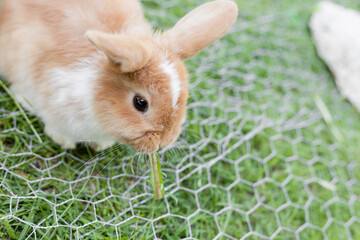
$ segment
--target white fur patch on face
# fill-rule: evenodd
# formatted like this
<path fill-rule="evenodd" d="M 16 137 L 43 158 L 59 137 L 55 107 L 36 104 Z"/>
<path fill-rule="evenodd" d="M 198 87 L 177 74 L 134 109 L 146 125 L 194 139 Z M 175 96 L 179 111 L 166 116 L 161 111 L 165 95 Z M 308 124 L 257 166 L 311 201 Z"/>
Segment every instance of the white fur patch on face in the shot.
<path fill-rule="evenodd" d="M 161 69 L 170 77 L 170 88 L 172 96 L 172 106 L 173 108 L 177 108 L 177 106 L 176 105 L 180 95 L 181 89 L 181 84 L 178 72 L 176 71 L 175 64 L 169 62 L 171 61 L 167 60 L 160 64 Z"/>

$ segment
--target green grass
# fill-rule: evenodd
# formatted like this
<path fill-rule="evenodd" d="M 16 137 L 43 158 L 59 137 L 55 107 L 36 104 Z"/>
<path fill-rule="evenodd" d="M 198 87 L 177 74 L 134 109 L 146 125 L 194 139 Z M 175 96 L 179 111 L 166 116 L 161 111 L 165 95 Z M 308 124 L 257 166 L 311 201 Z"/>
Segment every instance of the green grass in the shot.
<path fill-rule="evenodd" d="M 317 56 L 307 25 L 317 0 L 292 1 L 258 0 L 248 1 L 238 0 L 239 18 L 231 33 L 216 44 L 186 62 L 190 75 L 190 95 L 188 116 L 184 131 L 179 140 L 181 144 L 178 150 L 172 150 L 160 154 L 166 197 L 162 200 L 154 200 L 149 174 L 150 166 L 148 159 L 140 155 L 133 157 L 131 151 L 124 146 L 118 146 L 100 155 L 95 165 L 90 159 L 96 159 L 96 153 L 84 146 L 79 146 L 76 150 L 65 152 L 44 135 L 43 126 L 39 119 L 29 114 L 27 120 L 4 89 L 0 89 L 0 239 L 27 239 L 58 239 L 155 239 L 179 239 L 183 238 L 208 239 L 216 237 L 220 239 L 264 239 L 268 237 L 275 239 L 322 239 L 326 233 L 329 239 L 359 239 L 360 213 L 360 115 L 338 92 L 332 77 L 325 65 Z M 146 0 L 143 4 L 148 17 L 156 28 L 170 28 L 178 18 L 204 1 L 175 0 L 158 3 Z M 343 0 L 342 4 L 360 10 L 360 4 L 355 0 Z"/>

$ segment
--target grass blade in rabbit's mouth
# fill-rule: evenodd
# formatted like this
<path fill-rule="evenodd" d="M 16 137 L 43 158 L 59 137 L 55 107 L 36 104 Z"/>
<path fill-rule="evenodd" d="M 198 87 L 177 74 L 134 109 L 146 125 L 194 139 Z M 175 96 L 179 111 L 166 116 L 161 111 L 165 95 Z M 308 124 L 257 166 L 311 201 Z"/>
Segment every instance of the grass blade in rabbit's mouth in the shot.
<path fill-rule="evenodd" d="M 162 177 L 161 166 L 159 160 L 159 156 L 157 153 L 153 153 L 148 155 L 150 160 L 151 166 L 151 170 L 150 179 L 154 192 L 154 197 L 157 199 L 162 199 L 164 196 L 164 183 Z"/>

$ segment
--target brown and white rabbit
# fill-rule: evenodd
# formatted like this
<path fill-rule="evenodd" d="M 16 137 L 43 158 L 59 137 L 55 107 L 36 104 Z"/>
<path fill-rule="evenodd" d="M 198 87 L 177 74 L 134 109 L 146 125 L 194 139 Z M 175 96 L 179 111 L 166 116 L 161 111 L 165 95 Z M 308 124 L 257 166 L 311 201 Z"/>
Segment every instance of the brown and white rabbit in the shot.
<path fill-rule="evenodd" d="M 39 116 L 45 125 L 45 131 L 53 140 L 64 148 L 74 148 L 77 142 L 91 142 L 97 151 L 110 146 L 116 142 L 125 143 L 142 152 L 153 152 L 174 142 L 181 131 L 181 125 L 185 119 L 188 94 L 187 85 L 187 71 L 182 61 L 194 55 L 224 35 L 235 21 L 237 17 L 237 7 L 232 1 L 218 0 L 204 4 L 191 12 L 183 18 L 171 29 L 162 33 L 154 33 L 144 18 L 140 3 L 136 0 L 3 0 L 0 15 L 0 72 L 4 74 L 17 100 L 30 111 Z"/>

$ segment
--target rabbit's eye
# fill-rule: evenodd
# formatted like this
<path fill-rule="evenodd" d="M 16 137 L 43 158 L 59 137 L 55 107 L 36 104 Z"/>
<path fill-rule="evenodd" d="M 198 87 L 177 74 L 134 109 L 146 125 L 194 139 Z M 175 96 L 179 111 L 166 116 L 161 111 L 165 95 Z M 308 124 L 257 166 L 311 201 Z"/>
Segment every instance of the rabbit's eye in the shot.
<path fill-rule="evenodd" d="M 143 112 L 147 111 L 148 107 L 148 102 L 142 97 L 138 95 L 136 95 L 133 100 L 133 103 L 135 107 L 138 111 Z"/>

